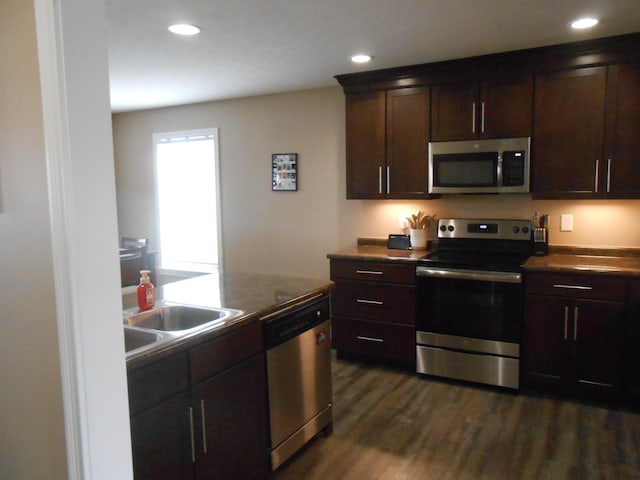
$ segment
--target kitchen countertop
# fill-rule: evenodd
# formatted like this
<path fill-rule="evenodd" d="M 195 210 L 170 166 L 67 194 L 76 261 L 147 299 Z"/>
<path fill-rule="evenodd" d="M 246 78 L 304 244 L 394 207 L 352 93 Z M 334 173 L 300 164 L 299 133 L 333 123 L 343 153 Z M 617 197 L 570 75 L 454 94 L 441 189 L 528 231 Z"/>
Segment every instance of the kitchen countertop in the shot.
<path fill-rule="evenodd" d="M 332 259 L 352 259 L 378 261 L 387 261 L 396 263 L 400 262 L 415 263 L 417 260 L 424 259 L 431 251 L 427 249 L 417 250 L 406 250 L 390 249 L 386 248 L 386 239 L 381 242 L 375 243 L 359 243 L 357 246 L 340 250 L 339 251 L 327 254 L 327 258 Z"/>
<path fill-rule="evenodd" d="M 157 304 L 166 302 L 213 308 L 225 308 L 242 310 L 242 314 L 231 321 L 228 325 L 181 339 L 159 349 L 127 360 L 128 370 L 161 357 L 180 348 L 187 348 L 258 320 L 266 315 L 329 292 L 333 287 L 332 281 L 320 279 L 261 274 L 229 273 L 215 273 L 192 278 L 164 285 L 155 289 Z M 125 313 L 138 312 L 136 292 L 123 294 L 123 306 Z"/>
<path fill-rule="evenodd" d="M 531 256 L 524 265 L 525 271 L 531 271 L 555 273 L 584 273 L 614 276 L 640 276 L 640 258 L 632 256 L 590 255 L 582 253 L 581 254 L 559 253 L 552 253 L 546 256 Z"/>
<path fill-rule="evenodd" d="M 640 249 L 628 248 L 611 248 L 607 249 L 557 246 L 551 246 L 549 256 L 531 256 L 524 265 L 525 271 L 551 272 L 562 273 L 584 273 L 615 276 L 640 276 Z M 361 260 L 414 263 L 426 257 L 432 250 L 394 250 L 386 249 L 386 239 L 359 239 L 356 246 L 328 254 L 326 258 L 347 260 L 352 259 Z"/>

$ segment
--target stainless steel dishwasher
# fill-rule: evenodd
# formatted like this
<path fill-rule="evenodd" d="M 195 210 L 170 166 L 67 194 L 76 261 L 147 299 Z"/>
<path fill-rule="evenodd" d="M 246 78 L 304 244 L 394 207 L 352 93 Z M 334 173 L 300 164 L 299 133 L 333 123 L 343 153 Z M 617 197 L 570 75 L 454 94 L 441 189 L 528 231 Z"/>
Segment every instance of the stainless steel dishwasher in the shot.
<path fill-rule="evenodd" d="M 263 318 L 263 323 L 267 362 L 269 408 L 271 443 L 271 458 L 272 470 L 275 470 L 292 455 L 322 430 L 328 435 L 332 430 L 332 406 L 330 320 L 329 297 L 324 295 L 315 301 L 281 310 Z"/>

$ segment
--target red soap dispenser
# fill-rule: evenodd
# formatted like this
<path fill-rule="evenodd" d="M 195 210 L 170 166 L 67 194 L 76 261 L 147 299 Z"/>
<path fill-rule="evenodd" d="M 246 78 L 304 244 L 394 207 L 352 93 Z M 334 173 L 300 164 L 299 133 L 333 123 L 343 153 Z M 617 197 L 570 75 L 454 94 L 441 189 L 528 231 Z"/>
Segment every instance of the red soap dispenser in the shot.
<path fill-rule="evenodd" d="M 140 283 L 137 288 L 138 305 L 140 310 L 146 310 L 150 309 L 154 306 L 155 302 L 155 297 L 154 286 L 151 282 L 149 276 L 151 270 L 141 270 L 140 273 L 141 274 Z"/>

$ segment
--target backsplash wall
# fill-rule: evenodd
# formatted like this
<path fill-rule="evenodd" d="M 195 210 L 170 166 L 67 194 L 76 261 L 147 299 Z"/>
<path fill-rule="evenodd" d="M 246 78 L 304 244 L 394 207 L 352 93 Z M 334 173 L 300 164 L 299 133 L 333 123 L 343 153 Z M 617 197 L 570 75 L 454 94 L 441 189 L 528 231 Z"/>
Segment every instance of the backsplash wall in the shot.
<path fill-rule="evenodd" d="M 464 195 L 449 196 L 440 199 L 420 202 L 398 201 L 362 201 L 363 205 L 352 205 L 352 215 L 358 217 L 362 220 L 357 222 L 360 237 L 385 237 L 390 233 L 400 233 L 400 219 L 404 213 L 411 213 L 419 209 L 442 218 L 449 217 L 492 218 L 515 218 L 530 219 L 535 211 L 550 214 L 549 239 L 551 245 L 585 246 L 590 247 L 625 247 L 640 248 L 640 200 L 588 200 L 572 201 L 532 200 L 531 195 Z M 560 214 L 572 214 L 574 218 L 574 228 L 572 232 L 560 232 Z"/>

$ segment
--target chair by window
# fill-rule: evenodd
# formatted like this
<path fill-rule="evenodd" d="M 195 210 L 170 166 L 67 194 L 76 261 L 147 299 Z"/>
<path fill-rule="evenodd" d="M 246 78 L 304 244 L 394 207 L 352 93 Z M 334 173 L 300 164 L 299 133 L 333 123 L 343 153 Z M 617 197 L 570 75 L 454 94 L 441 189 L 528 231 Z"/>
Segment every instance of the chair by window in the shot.
<path fill-rule="evenodd" d="M 145 251 L 148 244 L 148 239 L 146 238 L 122 237 L 121 242 L 121 248 L 127 249 L 131 248 L 136 249 L 145 247 Z"/>

